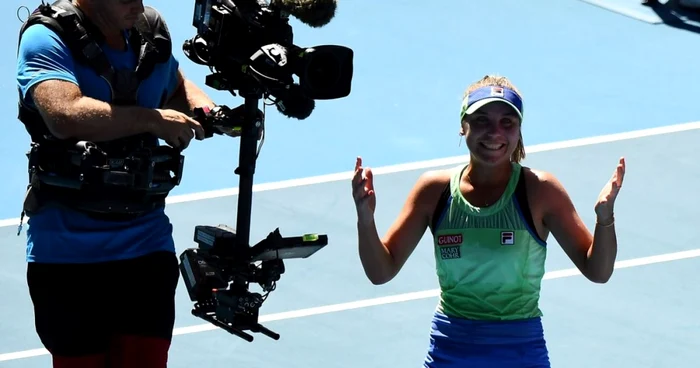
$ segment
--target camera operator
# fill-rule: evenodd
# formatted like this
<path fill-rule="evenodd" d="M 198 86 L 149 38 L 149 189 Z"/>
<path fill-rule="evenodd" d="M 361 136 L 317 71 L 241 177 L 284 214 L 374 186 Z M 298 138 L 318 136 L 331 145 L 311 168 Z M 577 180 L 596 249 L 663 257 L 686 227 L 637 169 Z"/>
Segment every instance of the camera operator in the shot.
<path fill-rule="evenodd" d="M 59 154 L 42 153 L 50 159 L 36 166 L 30 166 L 30 181 L 23 213 L 28 217 L 27 242 L 27 282 L 34 309 L 36 331 L 46 349 L 52 354 L 53 367 L 165 367 L 175 318 L 174 296 L 179 275 L 171 224 L 164 211 L 164 196 L 137 211 L 132 207 L 125 213 L 93 210 L 99 201 L 118 201 L 106 190 L 93 197 L 69 194 L 71 187 L 52 192 L 51 186 L 37 180 L 31 168 L 49 164 L 59 167 L 64 156 Z M 178 152 L 187 147 L 193 138 L 204 139 L 203 127 L 190 117 L 194 108 L 215 105 L 204 92 L 183 76 L 173 55 L 167 26 L 155 9 L 144 6 L 140 0 L 62 0 L 51 5 L 68 11 L 57 11 L 54 20 L 72 12 L 79 15 L 79 27 L 49 28 L 50 16 L 23 28 L 18 48 L 17 76 L 20 99 L 20 117 L 35 143 L 40 139 L 39 151 L 53 142 L 86 141 L 115 150 L 128 143 L 138 147 L 157 145 L 159 137 Z M 75 45 L 89 45 L 85 41 L 94 40 L 103 53 L 94 53 L 94 46 L 76 50 Z M 133 73 L 138 63 L 142 73 L 134 94 Z M 72 33 L 83 28 L 91 38 L 81 39 Z M 140 47 L 138 35 L 155 47 Z M 40 10 L 49 11 L 43 5 L 31 15 L 36 18 Z M 87 198 L 79 207 L 75 198 Z"/>

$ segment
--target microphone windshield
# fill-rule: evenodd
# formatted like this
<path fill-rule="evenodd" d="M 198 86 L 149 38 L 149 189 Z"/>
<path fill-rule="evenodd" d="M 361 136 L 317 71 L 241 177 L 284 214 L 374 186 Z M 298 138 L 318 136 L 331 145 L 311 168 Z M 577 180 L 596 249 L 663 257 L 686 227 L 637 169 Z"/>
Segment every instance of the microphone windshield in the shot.
<path fill-rule="evenodd" d="M 292 15 L 303 23 L 304 23 L 311 27 L 318 28 L 324 26 L 330 22 L 334 16 L 337 8 L 337 0 L 272 0 L 271 5 L 275 6 L 284 11 Z"/>
<path fill-rule="evenodd" d="M 300 86 L 295 84 L 289 86 L 288 93 L 284 93 L 275 103 L 277 110 L 282 114 L 290 118 L 301 120 L 305 119 L 310 116 L 315 107 L 315 101 L 304 94 Z"/>

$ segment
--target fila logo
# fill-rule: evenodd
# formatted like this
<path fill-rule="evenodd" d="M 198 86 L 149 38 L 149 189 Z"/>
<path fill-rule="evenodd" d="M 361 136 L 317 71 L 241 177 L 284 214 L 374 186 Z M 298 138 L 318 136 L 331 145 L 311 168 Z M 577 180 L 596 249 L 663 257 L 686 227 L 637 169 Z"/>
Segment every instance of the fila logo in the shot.
<path fill-rule="evenodd" d="M 492 86 L 491 89 L 490 96 L 503 97 L 504 97 L 504 89 L 501 87 L 496 86 Z"/>
<path fill-rule="evenodd" d="M 501 234 L 501 245 L 513 245 L 515 242 L 515 235 L 513 231 L 502 231 Z"/>
<path fill-rule="evenodd" d="M 438 236 L 437 243 L 438 241 L 438 245 L 442 246 L 453 245 L 458 245 L 462 243 L 463 239 L 463 238 L 462 234 L 454 234 L 452 235 L 442 235 Z"/>

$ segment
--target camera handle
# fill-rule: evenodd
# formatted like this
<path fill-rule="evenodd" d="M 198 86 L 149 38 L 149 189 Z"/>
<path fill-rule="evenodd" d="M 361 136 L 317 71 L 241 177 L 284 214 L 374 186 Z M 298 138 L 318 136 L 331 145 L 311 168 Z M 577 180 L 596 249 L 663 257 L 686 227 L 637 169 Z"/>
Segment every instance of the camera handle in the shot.
<path fill-rule="evenodd" d="M 195 107 L 194 116 L 204 128 L 206 139 L 216 134 L 240 136 L 239 161 L 238 166 L 233 172 L 239 176 L 239 186 L 237 210 L 236 239 L 235 243 L 236 249 L 231 249 L 229 254 L 246 254 L 250 243 L 250 233 L 252 206 L 252 195 L 257 156 L 257 145 L 263 124 L 263 116 L 258 107 L 259 102 L 262 98 L 262 92 L 254 86 L 240 86 L 239 95 L 244 98 L 244 103 L 238 107 L 232 110 L 225 106 L 219 106 L 212 110 Z M 224 81 L 219 81 L 216 89 L 227 89 L 219 83 Z"/>
<path fill-rule="evenodd" d="M 252 209 L 252 194 L 257 156 L 257 144 L 263 124 L 258 114 L 258 104 L 263 94 L 252 87 L 247 90 L 241 90 L 239 93 L 244 99 L 243 123 L 241 129 L 239 156 L 239 167 L 233 172 L 239 176 L 239 182 L 238 205 L 236 233 L 236 246 L 249 248 L 250 244 L 250 233 Z"/>

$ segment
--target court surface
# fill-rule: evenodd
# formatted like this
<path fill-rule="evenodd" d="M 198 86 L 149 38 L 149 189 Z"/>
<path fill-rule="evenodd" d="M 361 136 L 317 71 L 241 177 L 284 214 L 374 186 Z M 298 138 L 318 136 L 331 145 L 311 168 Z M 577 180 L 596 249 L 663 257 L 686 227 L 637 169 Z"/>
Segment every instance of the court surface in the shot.
<path fill-rule="evenodd" d="M 549 238 L 547 268 L 541 304 L 553 367 L 697 367 L 700 327 L 695 300 L 700 288 L 692 279 L 700 265 L 699 228 L 695 221 L 700 203 L 696 141 L 700 138 L 699 85 L 692 82 L 698 74 L 696 63 L 686 62 L 700 57 L 697 34 L 676 27 L 642 22 L 575 0 L 449 2 L 433 9 L 420 2 L 407 0 L 376 4 L 365 1 L 341 1 L 336 19 L 322 30 L 310 30 L 295 22 L 296 44 L 340 43 L 356 49 L 355 76 L 352 95 L 343 100 L 319 102 L 313 115 L 301 123 L 268 111 L 267 136 L 258 164 L 251 239 L 255 242 L 277 227 L 286 236 L 315 232 L 329 234 L 329 245 L 310 259 L 286 261 L 287 270 L 261 310 L 263 323 L 283 336 L 277 342 L 258 334 L 251 344 L 192 317 L 184 285 L 180 282 L 176 330 L 169 367 L 420 367 L 427 348 L 430 319 L 437 300 L 433 255 L 427 235 L 394 281 L 379 287 L 367 282 L 357 255 L 356 230 L 349 180 L 355 156 L 362 155 L 368 165 L 379 168 L 377 223 L 382 233 L 391 224 L 411 186 L 424 170 L 464 163 L 465 149 L 458 141 L 457 111 L 464 87 L 489 72 L 509 76 L 525 94 L 524 135 L 528 156 L 524 164 L 555 173 L 566 186 L 585 222 L 593 228 L 593 204 L 620 156 L 627 157 L 627 177 L 616 208 L 619 249 L 618 268 L 609 284 L 595 285 L 579 275 L 553 239 Z M 1 188 L 0 219 L 0 367 L 48 367 L 51 363 L 33 330 L 33 316 L 25 284 L 24 233 L 17 237 L 16 228 L 26 177 L 24 170 L 27 139 L 15 117 L 14 49 L 1 51 L 3 107 L 10 113 L 0 147 L 0 165 L 6 172 Z M 167 208 L 174 224 L 179 252 L 190 246 L 195 224 L 235 224 L 235 176 L 238 144 L 234 139 L 214 138 L 188 148 L 184 182 Z M 190 4 L 175 7 L 164 1 L 152 1 L 168 20 L 185 73 L 196 81 L 202 81 L 206 72 L 183 57 L 176 44 L 192 36 Z M 0 28 L 14 35 L 20 24 L 10 10 Z M 211 92 L 220 102 L 236 106 L 241 100 Z M 27 5 L 11 0 L 9 9 Z"/>

